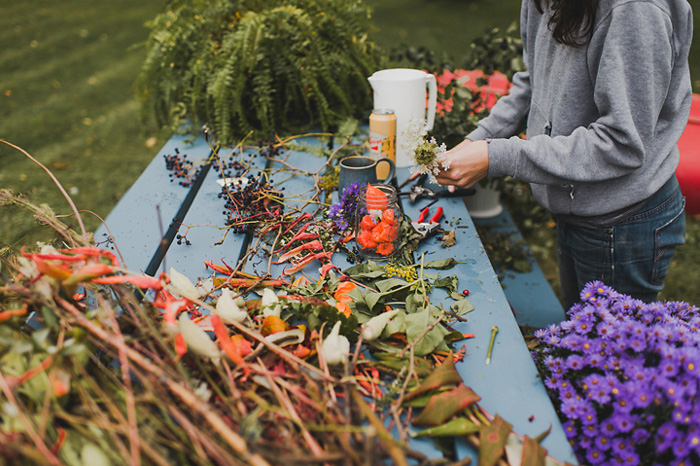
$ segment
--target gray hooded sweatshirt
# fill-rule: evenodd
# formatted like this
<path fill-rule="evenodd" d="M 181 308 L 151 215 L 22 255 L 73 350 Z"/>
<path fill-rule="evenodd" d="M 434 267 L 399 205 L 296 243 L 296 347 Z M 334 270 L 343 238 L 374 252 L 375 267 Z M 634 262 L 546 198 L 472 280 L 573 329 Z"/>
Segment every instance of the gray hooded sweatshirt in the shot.
<path fill-rule="evenodd" d="M 523 0 L 521 12 L 521 32 L 527 71 L 515 75 L 510 93 L 498 101 L 490 113 L 467 138 L 474 140 L 487 139 L 489 152 L 489 177 L 508 176 L 530 183 L 535 198 L 556 216 L 597 227 L 613 225 L 636 210 L 671 178 L 678 164 L 679 153 L 676 145 L 688 120 L 692 92 L 688 61 L 693 25 L 691 8 L 686 0 L 600 0 L 590 42 L 576 48 L 555 43 L 548 27 L 549 12 L 539 13 L 531 0 Z M 526 140 L 516 137 L 522 130 L 526 128 Z"/>

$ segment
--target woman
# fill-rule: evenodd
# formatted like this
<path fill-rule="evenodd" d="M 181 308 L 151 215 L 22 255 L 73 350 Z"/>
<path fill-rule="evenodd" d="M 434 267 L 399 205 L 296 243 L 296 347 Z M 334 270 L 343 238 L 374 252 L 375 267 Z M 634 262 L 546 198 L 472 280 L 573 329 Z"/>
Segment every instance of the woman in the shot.
<path fill-rule="evenodd" d="M 499 100 L 490 113 L 463 142 L 444 154 L 450 166 L 437 177 L 439 183 L 468 188 L 484 177 L 508 176 L 531 183 L 533 195 L 557 220 L 558 255 L 563 303 L 567 308 L 578 300 L 581 288 L 590 281 L 599 280 L 623 293 L 652 302 L 662 288 L 675 247 L 685 242 L 684 200 L 674 173 L 680 157 L 676 145 L 687 122 L 692 94 L 688 58 L 692 35 L 692 12 L 687 0 L 523 0 L 521 12 L 521 31 L 527 72 L 515 74 L 510 94 Z M 526 139 L 514 137 L 526 129 Z"/>

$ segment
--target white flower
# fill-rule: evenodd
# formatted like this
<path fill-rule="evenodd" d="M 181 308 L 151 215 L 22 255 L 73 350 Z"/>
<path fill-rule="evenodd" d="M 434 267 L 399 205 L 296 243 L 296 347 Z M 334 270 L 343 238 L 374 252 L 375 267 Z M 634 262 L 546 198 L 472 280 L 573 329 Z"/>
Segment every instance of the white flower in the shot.
<path fill-rule="evenodd" d="M 183 274 L 171 267 L 169 275 L 171 288 L 178 295 L 191 300 L 197 300 L 200 298 L 201 294 L 192 282 Z"/>
<path fill-rule="evenodd" d="M 263 291 L 261 298 L 261 306 L 263 318 L 272 315 L 279 317 L 281 313 L 281 305 L 278 298 L 272 289 L 266 287 Z"/>
<path fill-rule="evenodd" d="M 209 358 L 216 363 L 220 361 L 220 353 L 216 345 L 207 334 L 196 324 L 192 322 L 186 312 L 182 312 L 178 319 L 178 324 L 179 330 L 183 337 L 188 348 L 200 355 Z"/>
<path fill-rule="evenodd" d="M 332 366 L 337 365 L 346 364 L 348 360 L 348 354 L 350 349 L 350 345 L 348 340 L 345 336 L 339 335 L 339 333 L 341 322 L 337 321 L 329 335 L 324 339 L 321 347 L 321 351 L 327 364 Z"/>
<path fill-rule="evenodd" d="M 374 317 L 365 323 L 362 330 L 363 339 L 367 341 L 372 341 L 379 337 L 391 318 L 398 314 L 400 310 L 391 310 L 393 311 L 384 312 Z"/>
<path fill-rule="evenodd" d="M 237 303 L 237 299 L 234 299 L 232 293 L 228 288 L 224 288 L 217 302 L 214 310 L 214 314 L 219 315 L 224 323 L 230 324 L 234 322 L 242 323 L 246 318 L 248 314 L 246 310 L 241 310 Z"/>

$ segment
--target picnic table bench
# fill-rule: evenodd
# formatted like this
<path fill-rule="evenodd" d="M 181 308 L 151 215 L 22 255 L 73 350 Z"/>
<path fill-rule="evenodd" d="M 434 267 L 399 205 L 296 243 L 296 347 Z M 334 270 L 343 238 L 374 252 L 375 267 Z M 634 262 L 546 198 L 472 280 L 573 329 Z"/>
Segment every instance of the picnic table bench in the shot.
<path fill-rule="evenodd" d="M 95 234 L 96 242 L 115 249 L 129 269 L 155 275 L 172 267 L 194 281 L 211 274 L 203 260 L 236 264 L 250 246 L 244 235 L 224 232 L 221 200 L 218 195 L 222 187 L 216 181 L 221 175 L 208 164 L 212 149 L 203 136 L 189 143 L 185 137 L 176 135 L 169 140 L 115 207 Z M 449 272 L 458 276 L 460 289 L 470 289 L 469 298 L 475 309 L 467 315 L 467 322 L 459 322 L 453 325 L 457 331 L 474 334 L 475 338 L 466 340 L 466 356 L 456 366 L 465 383 L 482 398 L 480 405 L 488 412 L 499 415 L 511 424 L 516 433 L 533 437 L 551 429 L 542 444 L 553 458 L 573 464 L 578 464 L 520 331 L 509 301 L 486 254 L 475 227 L 461 198 L 441 198 L 436 206 L 444 208 L 443 228 L 455 224 L 456 245 L 444 249 L 436 237 L 422 241 L 418 252 L 425 252 L 431 260 L 455 258 L 461 262 Z M 191 186 L 183 187 L 171 180 L 163 158 L 177 152 L 202 165 Z M 309 191 L 310 180 L 276 171 L 274 163 L 271 169 L 273 185 L 286 187 L 287 202 L 293 202 L 294 195 L 302 196 Z M 299 150 L 292 150 L 286 160 L 287 164 L 312 170 L 326 161 Z M 443 457 L 430 441 L 415 439 L 410 446 L 432 458 Z M 456 439 L 456 454 L 459 459 L 477 458 L 477 450 L 462 439 Z M 403 200 L 402 208 L 409 217 L 415 219 L 428 200 L 413 203 Z M 491 364 L 486 365 L 485 360 L 493 326 L 498 326 Z M 563 319 L 563 312 L 532 319 L 530 325 Z M 335 254 L 332 261 L 342 269 L 349 265 L 341 254 Z M 397 178 L 400 182 L 408 177 L 408 169 L 397 169 Z M 234 148 L 220 148 L 217 153 L 222 158 L 232 154 Z M 303 142 L 308 145 L 325 144 L 317 138 L 307 137 Z M 189 244 L 177 245 L 177 235 L 186 235 Z M 246 270 L 254 273 L 255 261 L 247 261 Z M 440 290 L 430 297 L 435 302 L 443 298 Z M 272 274 L 280 274 L 282 269 L 272 268 Z"/>

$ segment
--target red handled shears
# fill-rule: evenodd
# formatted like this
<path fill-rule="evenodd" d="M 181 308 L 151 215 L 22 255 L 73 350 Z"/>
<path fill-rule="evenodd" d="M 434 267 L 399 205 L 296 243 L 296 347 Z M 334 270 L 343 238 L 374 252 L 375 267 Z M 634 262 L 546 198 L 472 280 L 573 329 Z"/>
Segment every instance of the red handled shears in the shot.
<path fill-rule="evenodd" d="M 440 226 L 439 222 L 443 215 L 443 209 L 441 206 L 437 208 L 435 214 L 431 217 L 429 221 L 425 221 L 430 214 L 430 209 L 431 203 L 422 210 L 417 220 L 411 223 L 414 229 L 424 237 L 426 237 L 432 234 L 438 230 Z"/>

